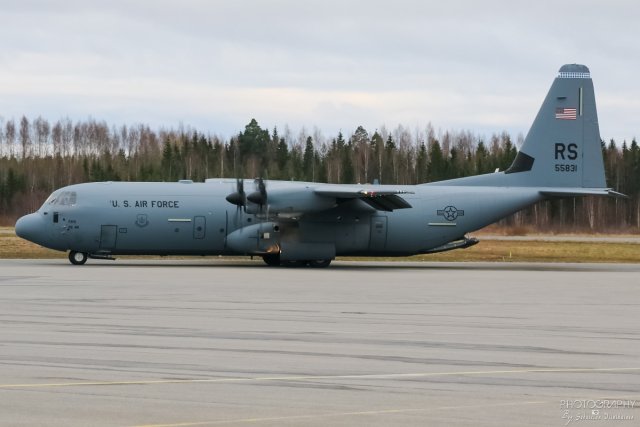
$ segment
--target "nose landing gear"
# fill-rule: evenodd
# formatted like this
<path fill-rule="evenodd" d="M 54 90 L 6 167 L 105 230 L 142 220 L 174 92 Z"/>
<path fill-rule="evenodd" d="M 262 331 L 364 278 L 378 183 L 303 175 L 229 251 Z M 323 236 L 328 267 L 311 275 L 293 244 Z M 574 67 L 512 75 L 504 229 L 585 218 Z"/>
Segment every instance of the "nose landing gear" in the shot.
<path fill-rule="evenodd" d="M 69 261 L 74 265 L 82 265 L 86 263 L 88 257 L 88 253 L 74 251 L 70 251 L 68 255 Z"/>

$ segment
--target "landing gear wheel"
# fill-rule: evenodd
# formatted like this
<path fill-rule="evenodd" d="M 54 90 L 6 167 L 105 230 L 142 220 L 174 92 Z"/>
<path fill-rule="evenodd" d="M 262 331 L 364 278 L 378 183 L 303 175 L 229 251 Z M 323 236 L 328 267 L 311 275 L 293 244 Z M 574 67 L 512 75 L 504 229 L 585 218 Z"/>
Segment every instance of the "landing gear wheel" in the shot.
<path fill-rule="evenodd" d="M 280 255 L 278 254 L 267 254 L 269 255 L 265 255 L 262 257 L 264 262 L 269 266 L 280 266 Z"/>
<path fill-rule="evenodd" d="M 325 268 L 329 266 L 332 260 L 330 259 L 320 259 L 318 260 L 309 260 L 308 262 L 308 266 L 314 268 Z"/>
<path fill-rule="evenodd" d="M 291 261 L 286 261 L 281 264 L 282 266 L 287 267 L 294 268 L 303 267 L 307 265 L 307 261 L 299 260 L 289 260 Z"/>
<path fill-rule="evenodd" d="M 68 257 L 70 262 L 74 265 L 82 265 L 86 263 L 88 257 L 87 253 L 80 252 L 74 251 L 70 251 Z"/>

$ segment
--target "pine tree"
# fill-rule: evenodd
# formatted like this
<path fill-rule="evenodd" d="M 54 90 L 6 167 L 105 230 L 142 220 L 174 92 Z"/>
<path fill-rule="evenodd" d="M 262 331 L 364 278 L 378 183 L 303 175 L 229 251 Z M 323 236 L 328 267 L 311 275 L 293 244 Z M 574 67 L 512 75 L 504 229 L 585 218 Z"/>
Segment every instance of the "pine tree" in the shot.
<path fill-rule="evenodd" d="M 417 156 L 416 161 L 416 183 L 423 183 L 427 181 L 428 173 L 427 154 L 427 150 L 426 145 L 423 140 L 420 145 Z"/>
<path fill-rule="evenodd" d="M 389 135 L 385 144 L 384 150 L 384 154 L 382 157 L 382 167 L 380 183 L 384 184 L 391 184 L 395 182 L 396 156 L 396 145 L 391 135 Z"/>
<path fill-rule="evenodd" d="M 371 164 L 371 176 L 374 180 L 377 179 L 380 183 L 382 180 L 381 174 L 382 172 L 382 159 L 384 151 L 384 141 L 381 135 L 376 131 L 371 139 L 371 147 L 373 158 Z"/>
<path fill-rule="evenodd" d="M 278 169 L 276 174 L 272 174 L 277 178 L 282 179 L 288 179 L 290 178 L 287 173 L 287 166 L 289 159 L 289 153 L 288 146 L 284 138 L 280 138 L 277 148 L 277 152 L 276 156 Z"/>
<path fill-rule="evenodd" d="M 488 153 L 482 140 L 480 140 L 477 146 L 475 156 L 475 174 L 483 174 L 491 172 L 491 165 L 488 158 Z"/>
<path fill-rule="evenodd" d="M 439 143 L 436 139 L 431 145 L 429 152 L 428 180 L 431 182 L 439 181 L 445 179 L 446 179 L 446 163 Z"/>
<path fill-rule="evenodd" d="M 260 127 L 255 119 L 251 119 L 250 123 L 245 126 L 244 132 L 240 133 L 238 137 L 238 143 L 240 158 L 245 170 L 255 177 L 267 175 L 266 165 L 268 164 L 266 156 L 267 148 L 270 138 L 268 130 L 264 130 Z"/>
<path fill-rule="evenodd" d="M 311 182 L 315 181 L 315 153 L 312 136 L 308 136 L 306 141 L 305 148 L 303 156 L 303 167 L 304 179 Z"/>
<path fill-rule="evenodd" d="M 163 172 L 163 181 L 173 181 L 173 151 L 171 141 L 166 138 L 163 145 L 162 159 L 161 163 Z"/>
<path fill-rule="evenodd" d="M 353 149 L 351 143 L 345 144 L 342 138 L 342 134 L 340 132 L 338 140 L 338 147 L 342 146 L 341 153 L 341 173 L 342 171 L 341 183 L 355 183 L 355 174 L 353 162 Z M 342 143 L 340 142 L 342 139 Z"/>
<path fill-rule="evenodd" d="M 370 150 L 368 133 L 362 126 L 358 126 L 351 139 L 355 157 L 355 175 L 358 182 L 369 182 L 369 164 Z"/>

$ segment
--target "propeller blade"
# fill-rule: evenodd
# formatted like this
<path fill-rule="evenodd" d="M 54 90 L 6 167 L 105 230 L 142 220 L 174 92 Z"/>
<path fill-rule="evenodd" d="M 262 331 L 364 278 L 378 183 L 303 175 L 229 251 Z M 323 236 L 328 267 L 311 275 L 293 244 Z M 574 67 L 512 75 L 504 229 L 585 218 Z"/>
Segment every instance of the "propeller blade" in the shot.
<path fill-rule="evenodd" d="M 257 204 L 261 206 L 266 204 L 267 198 L 266 186 L 262 178 L 255 179 L 256 191 L 255 191 L 247 196 L 247 200 L 253 203 Z"/>
<path fill-rule="evenodd" d="M 236 183 L 236 192 L 229 194 L 226 198 L 227 201 L 237 206 L 245 206 L 247 197 L 244 191 L 244 180 L 238 179 Z"/>

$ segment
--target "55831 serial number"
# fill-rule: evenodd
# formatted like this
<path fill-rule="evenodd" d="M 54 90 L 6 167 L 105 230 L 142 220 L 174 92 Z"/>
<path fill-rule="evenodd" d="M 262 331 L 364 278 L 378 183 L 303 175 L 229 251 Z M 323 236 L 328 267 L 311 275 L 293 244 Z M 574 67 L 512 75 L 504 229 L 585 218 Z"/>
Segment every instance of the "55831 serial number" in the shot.
<path fill-rule="evenodd" d="M 555 164 L 555 171 L 558 172 L 577 172 L 579 167 L 575 164 Z"/>

